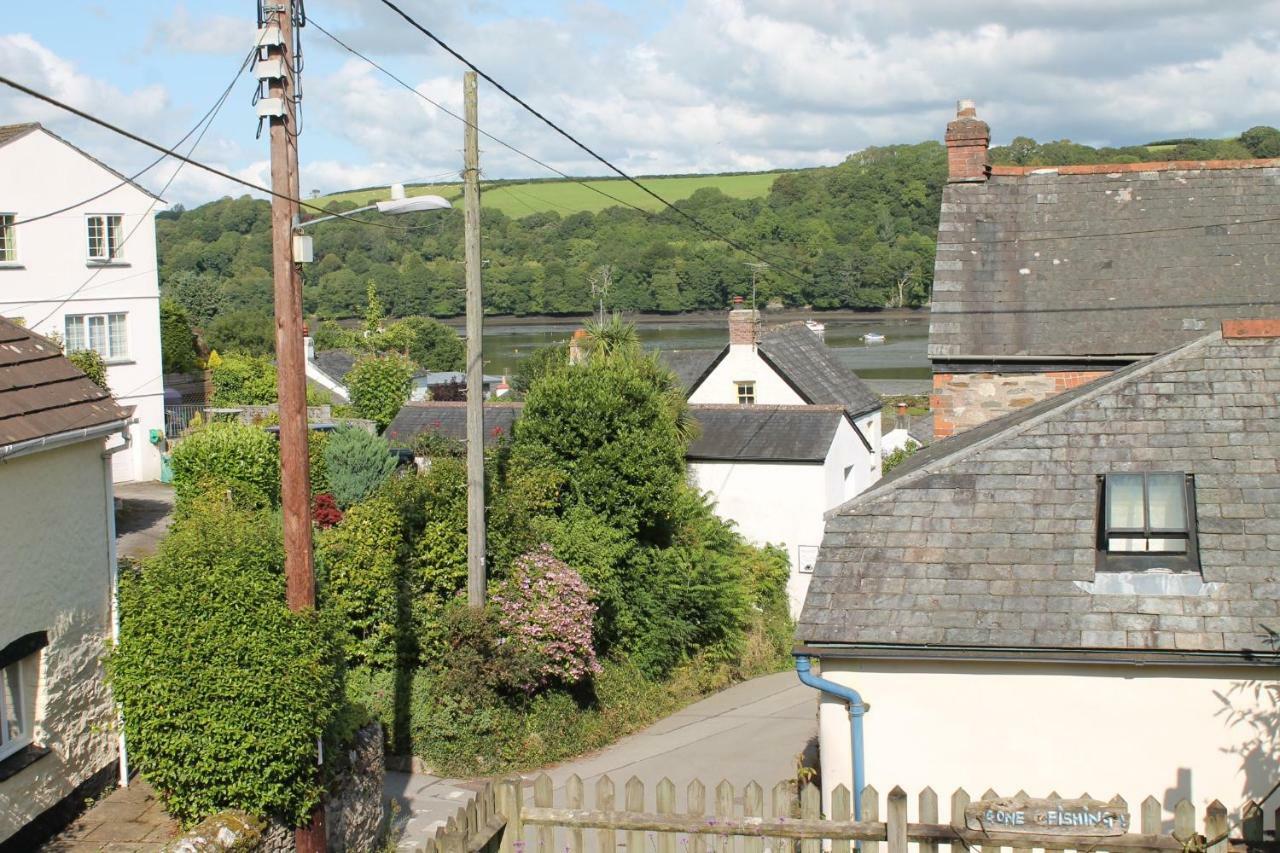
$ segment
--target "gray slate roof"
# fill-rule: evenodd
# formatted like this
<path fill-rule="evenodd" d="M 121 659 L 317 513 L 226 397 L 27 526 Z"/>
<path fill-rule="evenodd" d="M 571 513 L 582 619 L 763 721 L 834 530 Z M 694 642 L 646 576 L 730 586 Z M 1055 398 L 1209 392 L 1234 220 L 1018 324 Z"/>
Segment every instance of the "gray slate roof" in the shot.
<path fill-rule="evenodd" d="M 848 367 L 840 363 L 819 336 L 800 322 L 777 327 L 763 333 L 757 344 L 757 351 L 809 403 L 819 405 L 841 405 L 852 419 L 882 407 L 881 398 Z"/>
<path fill-rule="evenodd" d="M 336 349 L 316 352 L 312 361 L 319 369 L 336 382 L 345 385 L 345 377 L 350 373 L 359 357 L 358 353 L 343 349 Z"/>
<path fill-rule="evenodd" d="M 659 350 L 659 357 L 675 374 L 682 388 L 687 394 L 701 382 L 725 353 L 725 348 L 717 350 Z"/>
<path fill-rule="evenodd" d="M 0 446 L 87 428 L 125 421 L 130 413 L 65 357 L 58 345 L 4 318 L 0 318 Z"/>
<path fill-rule="evenodd" d="M 1217 333 L 919 451 L 906 465 L 831 514 L 797 632 L 800 643 L 854 647 L 855 654 L 896 653 L 922 657 L 962 649 L 1087 653 L 1113 649 L 1126 653 L 1180 653 L 1204 657 L 1264 649 L 1266 632 L 1280 627 L 1280 339 L 1226 340 Z M 1119 471 L 1187 471 L 1195 476 L 1203 589 L 1193 595 L 1104 594 L 1094 591 L 1098 474 Z"/>
<path fill-rule="evenodd" d="M 461 442 L 466 436 L 466 402 L 411 402 L 405 404 L 388 426 L 384 435 L 393 448 L 412 448 L 417 437 L 426 432 L 433 432 Z M 483 407 L 485 429 L 484 434 L 484 446 L 493 446 L 504 436 L 509 437 L 523 407 L 523 403 L 485 403 Z"/>
<path fill-rule="evenodd" d="M 700 432 L 687 451 L 686 458 L 692 461 L 705 461 L 823 463 L 845 412 L 840 406 L 778 406 L 696 405 L 690 407 L 690 413 L 699 426 Z"/>
<path fill-rule="evenodd" d="M 1170 168 L 1168 163 L 1030 170 L 994 167 L 987 182 L 948 184 L 944 189 L 933 287 L 929 353 L 936 362 L 962 356 L 1108 356 L 1157 353 L 1206 334 L 1222 319 L 1275 316 L 1280 294 L 1274 247 L 1280 239 L 1280 161 L 1233 161 L 1230 168 Z"/>

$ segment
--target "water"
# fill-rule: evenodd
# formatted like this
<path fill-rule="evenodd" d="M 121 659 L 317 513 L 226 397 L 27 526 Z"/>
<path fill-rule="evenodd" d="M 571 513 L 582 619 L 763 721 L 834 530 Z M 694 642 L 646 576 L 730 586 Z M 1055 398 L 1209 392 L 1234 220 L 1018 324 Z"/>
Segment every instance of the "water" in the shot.
<path fill-rule="evenodd" d="M 816 316 L 826 327 L 825 340 L 842 362 L 883 390 L 888 384 L 919 391 L 926 386 L 931 374 L 927 356 L 928 314 L 892 317 L 847 314 Z M 511 376 L 521 361 L 539 347 L 568 340 L 581 321 L 574 319 L 521 324 L 495 319 L 486 321 L 484 337 L 485 373 Z M 643 346 L 650 349 L 696 349 L 719 350 L 728 340 L 727 316 L 683 319 L 638 319 L 635 324 Z M 887 340 L 881 344 L 863 344 L 862 335 L 872 331 L 882 333 Z M 785 319 L 804 319 L 804 315 L 790 315 Z M 765 325 L 775 321 L 766 315 Z"/>

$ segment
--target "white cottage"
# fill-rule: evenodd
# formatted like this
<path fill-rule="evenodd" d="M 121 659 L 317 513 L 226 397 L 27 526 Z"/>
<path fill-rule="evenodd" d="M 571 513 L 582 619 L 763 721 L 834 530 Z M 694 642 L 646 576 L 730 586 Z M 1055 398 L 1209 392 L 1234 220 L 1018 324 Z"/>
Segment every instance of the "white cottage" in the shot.
<path fill-rule="evenodd" d="M 692 413 L 703 430 L 688 452 L 689 469 L 697 486 L 714 497 L 718 514 L 735 522 L 742 533 L 753 542 L 783 544 L 793 567 L 788 589 L 794 614 L 801 609 L 822 536 L 824 513 L 866 489 L 879 479 L 881 470 L 881 398 L 827 348 L 821 337 L 802 322 L 761 330 L 757 311 L 737 308 L 729 313 L 729 344 L 720 351 L 667 353 L 663 355 L 685 386 Z"/>
<path fill-rule="evenodd" d="M 115 569 L 112 458 L 122 454 L 105 449 L 106 439 L 116 439 L 129 428 L 129 414 L 63 356 L 57 344 L 0 318 L 0 544 L 0 578 L 4 578 L 4 594 L 0 596 L 0 849 L 35 850 L 44 831 L 39 821 L 62 803 L 81 804 L 112 779 L 118 756 L 111 697 L 104 682 L 102 663 L 112 632 L 111 604 Z"/>
<path fill-rule="evenodd" d="M 38 124 L 0 126 L 0 316 L 12 318 L 42 334 L 61 338 L 68 350 L 93 349 L 100 353 L 108 365 L 108 383 L 119 402 L 134 408 L 135 424 L 130 428 L 131 447 L 113 456 L 114 481 L 155 480 L 160 475 L 160 451 L 151 439 L 165 435 L 157 260 L 153 211 L 158 199 L 140 186 Z"/>
<path fill-rule="evenodd" d="M 851 781 L 859 764 L 874 787 L 978 791 L 1122 795 L 1131 807 L 1154 795 L 1166 812 L 1186 797 L 1201 811 L 1217 798 L 1238 818 L 1245 798 L 1261 798 L 1277 779 L 1276 731 L 1280 718 L 1280 420 L 1280 321 L 1224 321 L 1223 330 L 924 448 L 874 487 L 831 514 L 799 625 L 797 655 L 819 659 L 823 678 L 819 735 L 824 798 Z M 862 719 L 864 750 L 857 759 L 849 705 L 870 705 Z"/>

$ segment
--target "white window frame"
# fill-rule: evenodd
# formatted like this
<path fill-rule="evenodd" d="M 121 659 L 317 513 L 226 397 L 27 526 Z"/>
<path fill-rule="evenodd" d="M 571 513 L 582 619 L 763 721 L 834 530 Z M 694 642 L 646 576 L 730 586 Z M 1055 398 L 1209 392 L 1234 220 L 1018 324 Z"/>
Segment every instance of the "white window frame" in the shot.
<path fill-rule="evenodd" d="M 17 252 L 16 229 L 15 223 L 17 219 L 16 213 L 10 212 L 0 212 L 0 265 L 9 265 L 18 263 L 19 259 Z"/>
<path fill-rule="evenodd" d="M 34 695 L 27 696 L 28 688 L 34 692 L 36 687 L 40 652 L 37 651 L 0 669 L 0 761 L 19 752 L 34 742 L 35 710 Z M 16 736 L 10 736 L 8 713 L 4 699 L 5 694 L 11 694 L 9 670 L 17 670 L 16 695 L 11 695 L 12 703 L 22 717 L 20 730 Z"/>
<path fill-rule="evenodd" d="M 104 313 L 70 314 L 64 316 L 63 328 L 64 340 L 68 351 L 87 350 L 96 350 L 106 363 L 129 361 L 128 312 L 109 312 Z M 103 348 L 94 347 L 90 330 L 93 319 L 101 320 L 102 327 L 102 338 Z M 122 341 L 117 349 L 112 333 L 112 320 L 118 316 L 123 329 Z M 74 342 L 70 327 L 71 323 L 76 321 L 80 323 L 81 329 L 77 336 L 79 340 Z"/>
<path fill-rule="evenodd" d="M 86 256 L 89 262 L 108 263 L 122 259 L 123 237 L 123 214 L 100 213 L 85 215 Z M 94 248 L 94 232 L 95 222 L 101 231 L 97 239 L 100 244 L 96 255 Z"/>
<path fill-rule="evenodd" d="M 738 405 L 752 405 L 756 404 L 756 384 L 754 380 L 739 380 L 735 382 L 735 392 Z"/>

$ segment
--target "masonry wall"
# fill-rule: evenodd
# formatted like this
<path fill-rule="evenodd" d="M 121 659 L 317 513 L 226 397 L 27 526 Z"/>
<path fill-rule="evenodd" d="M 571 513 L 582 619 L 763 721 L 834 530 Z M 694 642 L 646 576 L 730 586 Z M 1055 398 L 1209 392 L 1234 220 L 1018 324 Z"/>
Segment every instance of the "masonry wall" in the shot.
<path fill-rule="evenodd" d="M 939 439 L 951 436 L 1031 404 L 1087 383 L 1106 375 L 1110 371 L 1072 371 L 1058 372 L 1004 374 L 998 373 L 934 373 L 931 401 L 935 437 Z"/>
<path fill-rule="evenodd" d="M 30 632 L 47 631 L 49 643 L 41 653 L 35 708 L 35 742 L 52 752 L 0 783 L 0 843 L 73 790 L 76 786 L 115 759 L 112 703 L 103 679 L 102 661 L 109 637 L 109 567 L 102 441 L 90 441 L 20 457 L 0 464 L 0 568 L 6 592 L 0 598 L 0 648 Z"/>

